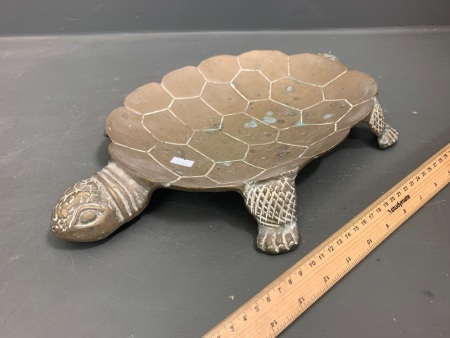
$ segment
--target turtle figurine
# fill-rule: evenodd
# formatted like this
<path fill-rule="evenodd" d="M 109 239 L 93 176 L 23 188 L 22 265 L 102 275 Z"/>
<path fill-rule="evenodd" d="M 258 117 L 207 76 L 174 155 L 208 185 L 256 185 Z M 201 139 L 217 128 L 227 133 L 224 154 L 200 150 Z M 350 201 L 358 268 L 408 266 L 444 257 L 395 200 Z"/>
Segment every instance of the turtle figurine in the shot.
<path fill-rule="evenodd" d="M 191 191 L 238 191 L 243 197 L 249 211 L 258 222 L 257 249 L 269 254 L 289 252 L 299 244 L 295 182 L 296 175 L 307 163 L 338 145 L 348 134 L 352 126 L 363 121 L 378 138 L 378 146 L 383 149 L 392 145 L 398 140 L 398 132 L 385 122 L 383 111 L 377 100 L 378 84 L 371 76 L 356 70 L 350 70 L 331 54 L 301 54 L 288 56 L 278 51 L 249 51 L 238 56 L 220 55 L 203 60 L 197 67 L 189 66 L 172 71 L 163 77 L 161 83 L 150 83 L 138 88 L 126 97 L 123 106 L 112 111 L 106 121 L 106 131 L 112 142 L 109 146 L 110 162 L 90 178 L 79 182 L 65 192 L 57 204 L 51 216 L 51 229 L 58 237 L 73 241 L 95 241 L 105 238 L 145 209 L 155 188 L 168 188 Z"/>

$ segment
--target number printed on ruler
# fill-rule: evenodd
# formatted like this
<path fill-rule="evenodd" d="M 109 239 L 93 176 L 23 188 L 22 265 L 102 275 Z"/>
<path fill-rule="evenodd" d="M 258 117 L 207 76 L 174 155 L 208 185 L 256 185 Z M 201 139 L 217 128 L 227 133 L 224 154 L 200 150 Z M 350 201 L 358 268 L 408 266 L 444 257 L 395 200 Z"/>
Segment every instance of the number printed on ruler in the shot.
<path fill-rule="evenodd" d="M 404 222 L 430 199 L 448 184 L 450 180 L 450 143 L 448 145 L 410 174 L 298 262 L 232 314 L 207 333 L 204 337 L 224 338 L 229 337 L 275 337 L 281 332 L 307 309 Z"/>

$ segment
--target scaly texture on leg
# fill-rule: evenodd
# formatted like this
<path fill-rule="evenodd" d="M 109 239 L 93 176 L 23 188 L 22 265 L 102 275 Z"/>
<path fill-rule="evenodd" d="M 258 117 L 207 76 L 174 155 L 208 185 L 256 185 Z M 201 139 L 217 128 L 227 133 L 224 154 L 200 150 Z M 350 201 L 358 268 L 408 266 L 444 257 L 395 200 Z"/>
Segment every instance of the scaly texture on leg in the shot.
<path fill-rule="evenodd" d="M 397 142 L 398 138 L 398 132 L 393 128 L 385 122 L 384 114 L 380 104 L 376 98 L 374 98 L 374 106 L 372 111 L 369 115 L 366 121 L 368 124 L 371 130 L 378 138 L 378 144 L 380 148 L 386 148 L 391 146 Z"/>
<path fill-rule="evenodd" d="M 295 172 L 272 180 L 247 184 L 243 193 L 248 210 L 254 216 L 258 223 L 257 248 L 269 254 L 277 254 L 290 251 L 298 245 L 299 239 L 299 234 L 296 222 L 297 222 L 295 181 Z"/>

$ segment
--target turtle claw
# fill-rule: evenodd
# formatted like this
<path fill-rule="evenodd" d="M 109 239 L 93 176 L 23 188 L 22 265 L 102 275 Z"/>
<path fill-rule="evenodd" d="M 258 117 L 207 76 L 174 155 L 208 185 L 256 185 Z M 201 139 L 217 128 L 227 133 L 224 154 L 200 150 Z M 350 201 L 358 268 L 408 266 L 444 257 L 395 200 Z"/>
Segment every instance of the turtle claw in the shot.
<path fill-rule="evenodd" d="M 378 139 L 378 146 L 381 148 L 387 148 L 391 146 L 397 142 L 399 134 L 397 130 L 386 124 L 385 128 L 382 134 Z"/>
<path fill-rule="evenodd" d="M 279 254 L 283 253 L 288 252 L 296 248 L 299 242 L 299 233 L 296 224 L 282 227 L 275 227 L 265 226 L 259 228 L 259 232 L 257 237 L 257 241 L 256 245 L 258 249 L 268 254 Z"/>

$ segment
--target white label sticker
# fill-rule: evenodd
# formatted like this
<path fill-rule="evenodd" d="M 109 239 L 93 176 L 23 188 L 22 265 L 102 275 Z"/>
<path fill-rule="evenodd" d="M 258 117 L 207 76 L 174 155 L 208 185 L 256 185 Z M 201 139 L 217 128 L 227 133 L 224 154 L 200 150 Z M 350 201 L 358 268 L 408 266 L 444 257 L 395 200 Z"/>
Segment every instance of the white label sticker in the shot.
<path fill-rule="evenodd" d="M 194 163 L 194 161 L 188 160 L 181 158 L 177 157 L 173 157 L 170 163 L 172 163 L 187 167 L 192 167 L 192 166 Z"/>

